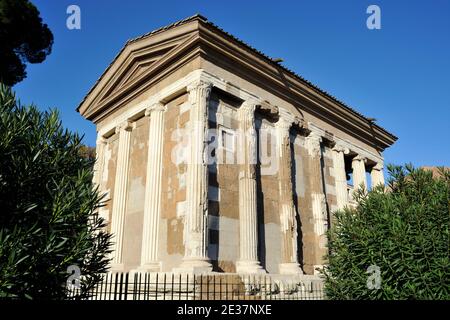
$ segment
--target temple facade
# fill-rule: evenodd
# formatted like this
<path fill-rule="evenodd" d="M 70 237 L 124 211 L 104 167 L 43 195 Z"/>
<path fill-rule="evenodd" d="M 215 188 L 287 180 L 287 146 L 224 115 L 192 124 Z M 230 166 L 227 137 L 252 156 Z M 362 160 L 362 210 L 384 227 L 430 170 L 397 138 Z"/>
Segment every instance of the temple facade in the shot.
<path fill-rule="evenodd" d="M 99 212 L 107 221 L 114 242 L 111 271 L 176 272 L 201 273 L 215 272 L 236 273 L 303 274 L 312 275 L 327 262 L 323 259 L 327 249 L 326 231 L 333 223 L 333 211 L 353 203 L 352 194 L 354 188 L 363 185 L 367 189 L 383 183 L 383 150 L 393 144 L 397 138 L 367 118 L 280 64 L 222 30 L 199 14 L 129 41 L 91 89 L 78 108 L 81 115 L 95 124 L 97 129 L 97 161 L 95 167 L 95 182 L 106 196 L 106 204 Z"/>

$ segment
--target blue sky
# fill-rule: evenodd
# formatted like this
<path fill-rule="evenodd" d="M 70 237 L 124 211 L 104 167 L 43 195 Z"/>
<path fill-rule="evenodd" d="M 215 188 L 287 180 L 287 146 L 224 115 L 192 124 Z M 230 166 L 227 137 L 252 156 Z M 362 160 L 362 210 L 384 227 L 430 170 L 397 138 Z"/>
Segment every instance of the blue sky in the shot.
<path fill-rule="evenodd" d="M 49 25 L 55 37 L 53 52 L 44 63 L 27 66 L 28 77 L 14 87 L 17 95 L 23 103 L 35 103 L 41 108 L 57 107 L 60 111 L 63 123 L 68 128 L 84 134 L 87 145 L 95 145 L 95 126 L 83 119 L 75 110 L 81 100 L 127 40 L 194 14 L 201 13 L 220 27 L 270 56 L 284 58 L 283 64 L 319 86 L 365 115 L 376 118 L 379 124 L 399 137 L 397 143 L 385 152 L 385 162 L 400 164 L 411 162 L 415 165 L 450 165 L 450 0 L 391 0 L 299 1 L 169 0 L 159 1 L 74 0 L 68 1 L 34 0 L 45 23 Z M 73 3 L 81 8 L 81 30 L 69 30 L 66 26 L 66 9 Z M 381 8 L 381 30 L 370 30 L 366 28 L 367 6 L 375 4 Z"/>

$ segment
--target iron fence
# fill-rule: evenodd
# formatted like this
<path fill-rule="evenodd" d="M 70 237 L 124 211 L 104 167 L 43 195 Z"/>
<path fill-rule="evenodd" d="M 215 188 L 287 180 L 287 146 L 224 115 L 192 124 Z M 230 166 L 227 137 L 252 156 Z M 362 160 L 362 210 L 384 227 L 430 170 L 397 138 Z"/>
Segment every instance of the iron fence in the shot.
<path fill-rule="evenodd" d="M 323 284 L 320 279 L 309 276 L 254 275 L 222 274 L 208 274 L 204 275 L 161 273 L 110 273 L 104 275 L 103 280 L 94 289 L 89 291 L 86 299 L 91 300 L 320 300 L 324 299 Z M 69 299 L 80 299 L 80 289 L 70 288 L 69 293 Z"/>

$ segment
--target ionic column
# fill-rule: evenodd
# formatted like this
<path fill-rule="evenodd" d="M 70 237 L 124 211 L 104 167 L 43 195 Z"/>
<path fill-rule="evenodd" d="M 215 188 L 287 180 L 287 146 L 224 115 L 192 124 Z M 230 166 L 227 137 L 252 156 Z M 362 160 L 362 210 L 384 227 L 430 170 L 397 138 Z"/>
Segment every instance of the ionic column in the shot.
<path fill-rule="evenodd" d="M 371 182 L 372 188 L 373 188 L 380 184 L 383 185 L 385 184 L 384 177 L 383 167 L 383 163 L 378 163 L 372 168 L 371 173 Z"/>
<path fill-rule="evenodd" d="M 97 187 L 100 195 L 104 195 L 103 177 L 105 165 L 107 165 L 105 159 L 105 150 L 107 147 L 107 141 L 103 136 L 99 136 L 96 143 L 96 159 L 94 167 L 94 175 L 93 177 L 94 187 Z M 99 216 L 103 218 L 107 222 L 109 218 L 108 213 L 104 206 L 103 206 L 98 209 Z M 102 202 L 106 202 L 106 198 L 103 198 Z"/>
<path fill-rule="evenodd" d="M 98 186 L 99 190 L 101 191 L 102 178 L 105 162 L 104 152 L 107 144 L 106 139 L 100 136 L 99 136 L 96 142 L 96 159 L 94 167 L 94 175 L 93 180 L 96 186 Z"/>
<path fill-rule="evenodd" d="M 114 236 L 113 241 L 111 271 L 123 271 L 122 251 L 123 243 L 124 222 L 125 218 L 127 193 L 128 170 L 130 147 L 130 141 L 132 126 L 130 122 L 127 121 L 116 127 L 116 132 L 119 136 L 119 143 L 117 157 L 115 180 L 113 199 L 111 231 Z"/>
<path fill-rule="evenodd" d="M 161 263 L 158 259 L 158 245 L 161 204 L 163 147 L 164 117 L 165 106 L 160 103 L 156 103 L 147 108 L 145 115 L 150 117 L 149 132 L 149 142 L 147 160 L 145 199 L 144 209 L 143 232 L 141 255 L 141 265 L 138 269 L 138 271 L 148 272 L 161 271 Z"/>
<path fill-rule="evenodd" d="M 279 201 L 280 223 L 282 235 L 282 245 L 281 262 L 279 265 L 279 272 L 282 274 L 304 274 L 298 263 L 297 244 L 297 230 L 296 213 L 293 196 L 291 148 L 290 143 L 290 129 L 293 122 L 280 117 L 279 121 L 276 123 L 277 141 L 279 164 L 279 190 L 280 196 Z"/>
<path fill-rule="evenodd" d="M 321 147 L 322 137 L 317 133 L 313 131 L 306 138 L 306 146 L 308 151 L 309 157 L 310 193 L 311 191 L 312 210 L 314 225 L 314 232 L 316 240 L 316 244 L 314 250 L 314 255 L 315 257 L 313 266 L 315 273 L 317 268 L 322 268 L 324 263 L 323 257 L 326 253 L 327 240 L 326 233 L 328 226 L 328 220 L 326 208 L 326 200 L 323 188 L 322 167 L 322 154 Z"/>
<path fill-rule="evenodd" d="M 353 184 L 355 192 L 362 184 L 364 187 L 366 191 L 367 189 L 367 182 L 366 175 L 365 162 L 366 162 L 365 158 L 362 157 L 358 155 L 352 159 L 353 179 Z"/>
<path fill-rule="evenodd" d="M 256 135 L 254 114 L 256 106 L 254 102 L 247 101 L 243 103 L 238 112 L 240 132 L 243 136 L 239 152 L 243 152 L 243 163 L 240 164 L 239 173 L 239 209 L 240 257 L 236 264 L 236 271 L 239 273 L 258 273 L 265 272 L 262 268 L 258 260 L 258 240 L 257 203 L 256 180 L 255 165 L 256 167 Z"/>
<path fill-rule="evenodd" d="M 349 153 L 349 150 L 337 144 L 333 148 L 333 169 L 335 181 L 337 204 L 338 209 L 342 209 L 346 206 L 348 201 L 347 184 L 347 177 L 345 168 L 345 164 L 344 155 Z"/>
<path fill-rule="evenodd" d="M 189 124 L 191 132 L 189 162 L 187 166 L 187 178 L 186 199 L 187 203 L 186 228 L 185 255 L 180 270 L 188 272 L 207 272 L 212 271 L 212 266 L 207 255 L 207 231 L 208 201 L 207 196 L 208 184 L 206 151 L 207 149 L 207 133 L 208 103 L 212 85 L 202 81 L 198 81 L 188 86 L 187 90 L 191 107 L 190 112 L 190 120 Z"/>

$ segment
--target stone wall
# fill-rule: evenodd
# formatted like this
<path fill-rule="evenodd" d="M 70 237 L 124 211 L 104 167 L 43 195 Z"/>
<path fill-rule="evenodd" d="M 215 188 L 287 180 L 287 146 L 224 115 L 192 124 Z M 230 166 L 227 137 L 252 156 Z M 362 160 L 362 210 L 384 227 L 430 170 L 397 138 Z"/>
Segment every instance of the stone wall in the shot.
<path fill-rule="evenodd" d="M 185 248 L 184 241 L 184 228 L 186 209 L 186 162 L 176 161 L 176 152 L 187 152 L 183 147 L 182 135 L 189 120 L 189 106 L 187 102 L 187 95 L 185 94 L 169 102 L 164 117 L 164 129 L 163 168 L 162 191 L 162 202 L 161 219 L 159 237 L 159 253 L 162 264 L 162 270 L 170 271 L 173 268 L 179 266 L 183 257 Z"/>
<path fill-rule="evenodd" d="M 308 153 L 305 146 L 305 138 L 300 135 L 296 135 L 293 142 L 294 156 L 294 167 L 293 174 L 295 178 L 294 191 L 296 195 L 299 222 L 298 225 L 298 234 L 299 262 L 303 267 L 303 271 L 307 274 L 313 274 L 313 267 L 316 263 L 315 258 L 315 248 L 314 219 L 312 213 L 311 182 L 310 183 L 309 167 L 310 163 Z"/>

